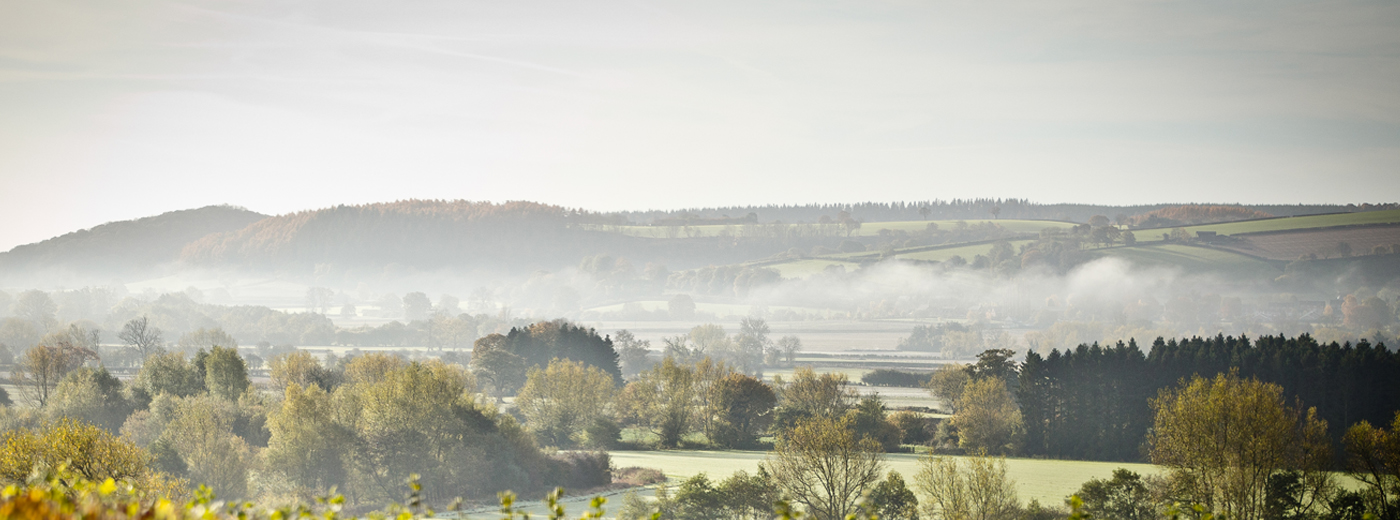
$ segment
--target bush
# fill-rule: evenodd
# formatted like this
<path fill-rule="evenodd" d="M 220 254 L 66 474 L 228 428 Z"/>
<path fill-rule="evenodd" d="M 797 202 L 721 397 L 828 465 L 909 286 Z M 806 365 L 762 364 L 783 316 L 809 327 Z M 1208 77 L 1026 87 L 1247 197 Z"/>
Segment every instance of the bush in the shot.
<path fill-rule="evenodd" d="M 551 462 L 555 467 L 555 475 L 559 476 L 564 487 L 575 489 L 590 489 L 608 486 L 614 481 L 610 456 L 607 452 L 599 451 L 597 452 L 568 452 L 562 453 L 553 458 Z"/>

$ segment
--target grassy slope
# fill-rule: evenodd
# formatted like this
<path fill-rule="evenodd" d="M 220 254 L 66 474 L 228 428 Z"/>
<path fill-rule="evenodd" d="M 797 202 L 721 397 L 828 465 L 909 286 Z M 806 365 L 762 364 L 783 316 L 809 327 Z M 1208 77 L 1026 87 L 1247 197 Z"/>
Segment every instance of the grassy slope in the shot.
<path fill-rule="evenodd" d="M 1218 249 L 1178 244 L 1151 244 L 1131 247 L 1116 247 L 1094 250 L 1091 254 L 1098 256 L 1108 256 L 1126 259 L 1138 265 L 1147 266 L 1176 267 L 1188 272 L 1195 273 L 1210 272 L 1239 277 L 1255 278 L 1262 277 L 1272 278 L 1282 274 L 1282 270 L 1270 263 L 1248 256 Z"/>
<path fill-rule="evenodd" d="M 1068 495 L 1078 490 L 1082 483 L 1093 478 L 1109 478 L 1115 468 L 1126 468 L 1144 475 L 1163 471 L 1160 467 L 1147 464 L 1118 463 L 1032 459 L 1007 459 L 1008 475 L 1016 481 L 1020 497 L 1024 502 L 1034 498 L 1047 505 L 1058 505 Z M 624 452 L 620 451 L 611 453 L 615 467 L 640 466 L 662 469 L 670 478 L 685 478 L 704 471 L 714 480 L 720 480 L 739 470 L 754 473 L 766 456 L 766 452 L 748 451 L 672 451 Z M 890 454 L 886 456 L 888 469 L 899 471 L 908 483 L 919 470 L 918 454 Z"/>
<path fill-rule="evenodd" d="M 1368 212 L 1305 216 L 1250 221 L 1207 224 L 1185 227 L 1189 231 L 1214 231 L 1220 234 L 1233 234 L 1340 226 L 1375 224 L 1400 223 L 1400 209 Z M 1170 232 L 1169 228 L 1160 230 L 1135 230 L 1139 239 L 1152 239 L 1153 231 Z"/>

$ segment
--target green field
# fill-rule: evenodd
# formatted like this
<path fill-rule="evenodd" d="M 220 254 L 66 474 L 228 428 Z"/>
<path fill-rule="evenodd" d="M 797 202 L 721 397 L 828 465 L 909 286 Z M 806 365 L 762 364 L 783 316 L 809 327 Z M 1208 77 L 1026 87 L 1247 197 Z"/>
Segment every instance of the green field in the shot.
<path fill-rule="evenodd" d="M 954 246 L 915 252 L 897 254 L 896 258 L 907 260 L 943 262 L 955 256 L 959 256 L 970 262 L 976 255 L 987 255 L 995 244 L 991 243 L 960 246 Z M 1009 241 L 1014 250 L 1019 251 L 1021 246 L 1031 243 L 1030 240 Z"/>
<path fill-rule="evenodd" d="M 1016 481 L 1020 497 L 1024 502 L 1034 498 L 1047 505 L 1060 505 L 1064 498 L 1078 490 L 1082 483 L 1093 478 L 1109 478 L 1115 468 L 1126 468 L 1144 475 L 1162 473 L 1162 468 L 1148 464 L 1117 463 L 1013 458 L 1007 460 L 1009 476 Z M 640 466 L 661 469 L 669 478 L 682 479 L 704 472 L 713 479 L 722 479 L 739 470 L 755 473 L 758 464 L 766 458 L 766 452 L 746 451 L 648 451 L 642 452 L 619 451 L 611 453 L 614 465 L 618 467 Z M 909 481 L 919 471 L 918 454 L 886 454 L 887 468 L 898 471 Z"/>
<path fill-rule="evenodd" d="M 1189 232 L 1212 231 L 1225 235 L 1271 231 L 1282 231 L 1286 230 L 1358 225 L 1400 223 L 1400 209 L 1368 212 L 1322 215 L 1291 217 L 1250 221 L 1198 225 L 1185 227 Z M 1151 240 L 1160 238 L 1160 232 L 1170 232 L 1168 228 L 1134 230 L 1140 240 Z"/>
<path fill-rule="evenodd" d="M 1126 247 L 1117 247 L 1094 250 L 1092 254 L 1126 259 L 1138 265 L 1151 266 L 1177 267 L 1189 272 L 1212 272 L 1248 278 L 1266 278 L 1271 279 L 1282 273 L 1280 269 L 1269 263 L 1246 255 L 1211 248 L 1177 244 L 1163 244 Z"/>
<path fill-rule="evenodd" d="M 859 268 L 859 263 L 822 259 L 805 259 L 764 266 L 778 271 L 783 278 L 807 278 L 820 273 L 830 266 L 841 266 L 849 272 Z"/>

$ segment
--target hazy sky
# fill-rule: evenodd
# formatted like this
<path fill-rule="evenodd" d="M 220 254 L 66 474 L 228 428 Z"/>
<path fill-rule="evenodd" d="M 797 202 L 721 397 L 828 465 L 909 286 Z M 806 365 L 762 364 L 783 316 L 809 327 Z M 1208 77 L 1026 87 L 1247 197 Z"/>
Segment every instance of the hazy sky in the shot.
<path fill-rule="evenodd" d="M 1031 1 L 1017 2 L 710 0 L 689 2 L 260 0 L 218 1 L 0 0 L 0 250 L 108 221 L 225 202 L 268 213 L 407 198 L 524 199 L 601 210 L 721 205 L 974 197 L 1022 197 L 1044 202 L 1371 202 L 1400 200 L 1400 1 L 1236 2 Z"/>

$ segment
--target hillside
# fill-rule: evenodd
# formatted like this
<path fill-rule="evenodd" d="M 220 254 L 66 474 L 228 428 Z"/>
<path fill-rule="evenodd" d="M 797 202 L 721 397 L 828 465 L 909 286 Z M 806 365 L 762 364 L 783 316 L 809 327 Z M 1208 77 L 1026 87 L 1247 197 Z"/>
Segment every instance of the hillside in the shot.
<path fill-rule="evenodd" d="M 1302 205 L 1228 205 L 1194 204 L 1108 205 L 1078 204 L 1044 204 L 1022 199 L 955 199 L 880 203 L 874 202 L 826 204 L 741 206 L 668 210 L 630 211 L 617 213 L 625 220 L 644 225 L 693 221 L 700 223 L 716 219 L 745 220 L 753 213 L 752 220 L 760 223 L 785 222 L 818 222 L 824 217 L 835 219 L 841 211 L 849 212 L 852 218 L 862 222 L 908 221 L 934 219 L 944 220 L 1005 219 L 1050 220 L 1085 222 L 1092 216 L 1101 215 L 1114 219 L 1120 215 L 1130 217 L 1165 210 L 1176 211 L 1193 206 L 1238 208 L 1241 214 L 1292 216 L 1347 212 L 1360 212 L 1396 208 L 1396 204 Z"/>
<path fill-rule="evenodd" d="M 83 272 L 92 274 L 125 275 L 151 271 L 161 265 L 177 261 L 183 248 L 189 243 L 207 235 L 241 229 L 268 216 L 234 206 L 209 206 L 196 209 L 173 211 L 154 216 L 134 220 L 113 222 L 74 232 L 33 244 L 22 245 L 0 255 L 0 272 L 9 277 L 43 271 Z"/>
<path fill-rule="evenodd" d="M 491 203 L 487 202 L 410 200 L 388 203 L 335 207 L 271 217 L 240 229 L 205 236 L 185 246 L 180 256 L 187 263 L 198 266 L 232 266 L 249 268 L 302 269 L 321 264 L 349 267 L 379 267 L 394 264 L 423 269 L 463 267 L 510 267 L 514 269 L 552 267 L 573 263 L 593 249 L 618 241 L 621 237 L 590 232 L 568 224 L 584 217 L 560 207 L 529 202 Z"/>

